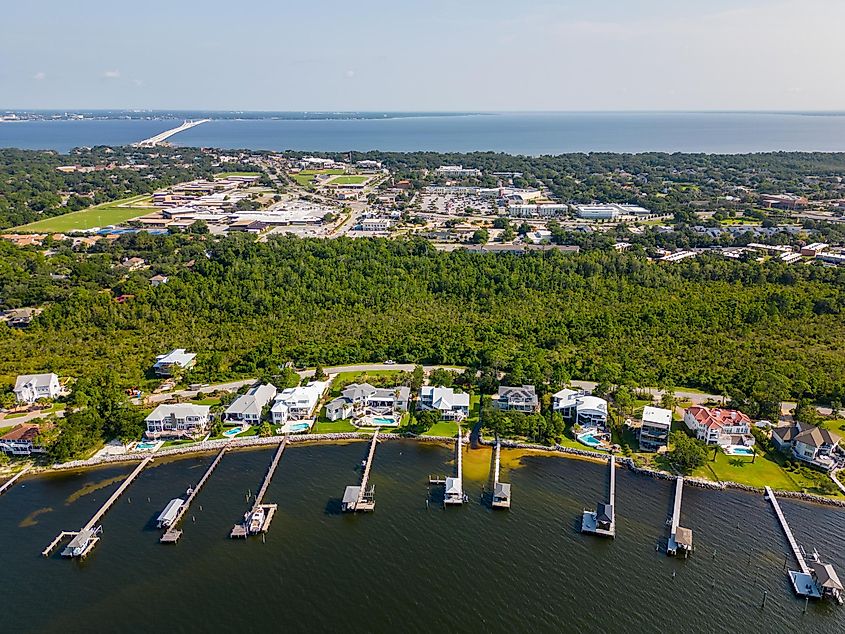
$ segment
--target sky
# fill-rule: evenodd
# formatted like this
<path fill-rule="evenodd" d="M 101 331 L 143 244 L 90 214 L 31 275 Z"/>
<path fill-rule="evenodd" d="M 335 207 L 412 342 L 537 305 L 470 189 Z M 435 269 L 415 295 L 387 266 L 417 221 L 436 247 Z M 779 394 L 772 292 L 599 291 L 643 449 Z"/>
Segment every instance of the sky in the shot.
<path fill-rule="evenodd" d="M 212 0 L 79 0 L 35 0 L 6 3 L 0 14 L 0 109 L 81 109 L 86 108 L 320 111 L 735 110 L 845 110 L 845 82 L 840 81 L 845 50 L 845 3 L 841 0 L 464 0 L 310 0 L 253 0 L 241 3 Z"/>

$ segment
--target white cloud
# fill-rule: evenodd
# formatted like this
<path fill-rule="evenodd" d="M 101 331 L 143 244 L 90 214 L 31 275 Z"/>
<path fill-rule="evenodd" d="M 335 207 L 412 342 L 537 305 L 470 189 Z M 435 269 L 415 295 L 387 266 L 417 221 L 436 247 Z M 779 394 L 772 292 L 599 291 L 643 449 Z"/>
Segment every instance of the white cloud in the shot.
<path fill-rule="evenodd" d="M 135 86 L 139 87 L 143 85 L 143 80 L 139 79 L 133 79 L 132 82 Z"/>
<path fill-rule="evenodd" d="M 347 70 L 345 74 L 347 76 L 345 77 L 351 78 L 355 76 L 355 71 L 353 70 Z"/>
<path fill-rule="evenodd" d="M 120 78 L 121 74 L 119 70 L 108 70 L 103 73 L 103 77 L 109 79 L 115 79 Z"/>
<path fill-rule="evenodd" d="M 39 71 L 33 75 L 33 79 L 37 81 L 40 81 L 45 79 L 47 74 L 42 71 Z"/>

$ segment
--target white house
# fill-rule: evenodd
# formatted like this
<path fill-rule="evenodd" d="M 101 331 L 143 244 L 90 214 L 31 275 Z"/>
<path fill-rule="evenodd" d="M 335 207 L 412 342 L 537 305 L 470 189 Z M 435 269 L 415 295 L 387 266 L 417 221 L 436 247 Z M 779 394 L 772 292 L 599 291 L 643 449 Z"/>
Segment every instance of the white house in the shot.
<path fill-rule="evenodd" d="M 717 444 L 721 446 L 734 445 L 743 445 L 750 446 L 754 444 L 754 440 L 750 433 L 751 419 L 742 411 L 718 408 L 709 408 L 702 406 L 693 406 L 686 409 L 684 416 L 684 422 L 690 431 L 694 432 L 697 438 L 708 444 Z"/>
<path fill-rule="evenodd" d="M 18 402 L 30 404 L 42 398 L 54 399 L 61 394 L 61 388 L 57 375 L 53 373 L 43 374 L 21 375 L 17 377 L 13 391 Z"/>
<path fill-rule="evenodd" d="M 145 420 L 147 429 L 146 435 L 151 438 L 162 436 L 192 436 L 205 431 L 208 427 L 210 406 L 185 403 L 183 404 L 161 404 L 147 416 Z"/>
<path fill-rule="evenodd" d="M 19 456 L 27 456 L 33 453 L 43 453 L 47 450 L 38 442 L 38 437 L 40 430 L 39 424 L 19 424 L 7 433 L 0 437 L 0 450 L 10 455 Z"/>
<path fill-rule="evenodd" d="M 423 386 L 420 391 L 419 405 L 421 409 L 438 411 L 444 420 L 461 421 L 469 415 L 470 397 L 469 393 L 455 393 L 453 388 L 429 386 Z"/>
<path fill-rule="evenodd" d="M 235 399 L 232 403 L 226 410 L 225 415 L 227 420 L 232 421 L 243 422 L 252 425 L 258 425 L 261 421 L 261 415 L 264 407 L 273 400 L 277 393 L 276 387 L 271 384 L 266 384 L 252 387 L 244 394 Z"/>
<path fill-rule="evenodd" d="M 157 356 L 153 368 L 156 375 L 166 377 L 172 375 L 174 368 L 188 369 L 194 366 L 196 362 L 196 353 L 189 353 L 184 349 L 175 349 L 168 353 Z"/>
<path fill-rule="evenodd" d="M 566 421 L 584 427 L 606 427 L 608 415 L 608 405 L 606 400 L 593 396 L 582 390 L 581 391 L 565 388 L 553 395 L 553 410 L 560 412 Z"/>
<path fill-rule="evenodd" d="M 406 385 L 394 388 L 377 388 L 367 383 L 362 384 L 350 384 L 342 391 L 341 395 L 327 404 L 326 409 L 326 416 L 329 420 L 333 421 L 349 418 L 354 415 L 373 414 L 391 415 L 408 409 L 408 403 L 410 396 L 410 390 Z"/>
<path fill-rule="evenodd" d="M 305 386 L 299 386 L 283 390 L 275 395 L 275 402 L 271 410 L 271 419 L 274 424 L 283 425 L 289 420 L 298 421 L 315 418 L 317 407 L 321 398 L 328 387 L 328 383 L 323 381 L 311 381 Z"/>
<path fill-rule="evenodd" d="M 791 451 L 796 458 L 826 469 L 836 466 L 837 462 L 836 452 L 839 448 L 840 436 L 827 430 L 797 422 L 791 425 L 778 427 L 772 430 L 772 440 L 777 447 L 784 451 Z"/>
<path fill-rule="evenodd" d="M 643 410 L 642 419 L 642 423 L 639 434 L 639 446 L 642 451 L 657 451 L 661 448 L 667 446 L 672 422 L 672 410 L 650 406 L 645 406 Z"/>

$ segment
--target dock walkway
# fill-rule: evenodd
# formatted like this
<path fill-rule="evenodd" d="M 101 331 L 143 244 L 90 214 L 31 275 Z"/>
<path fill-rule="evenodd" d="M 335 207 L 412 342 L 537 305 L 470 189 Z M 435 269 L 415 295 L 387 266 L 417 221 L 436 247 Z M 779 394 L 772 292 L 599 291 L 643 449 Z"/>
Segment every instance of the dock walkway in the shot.
<path fill-rule="evenodd" d="M 511 502 L 511 485 L 508 483 L 500 483 L 500 457 L 501 443 L 497 436 L 494 452 L 494 461 L 493 488 L 491 504 L 493 508 L 510 508 Z"/>
<path fill-rule="evenodd" d="M 0 495 L 5 493 L 13 486 L 16 481 L 32 469 L 32 465 L 28 465 L 0 486 Z"/>
<path fill-rule="evenodd" d="M 374 488 L 367 489 L 372 464 L 378 439 L 379 427 L 374 432 L 369 448 L 369 452 L 364 465 L 361 481 L 359 486 L 347 486 L 344 495 L 342 502 L 342 510 L 347 512 L 366 511 L 373 511 L 375 506 L 374 493 Z"/>
<path fill-rule="evenodd" d="M 680 521 L 684 480 L 684 478 L 679 476 L 676 480 L 675 495 L 674 500 L 673 513 L 670 522 L 670 533 L 667 548 L 667 554 L 671 555 L 675 555 L 680 548 L 686 557 L 692 549 L 692 530 L 680 526 Z"/>
<path fill-rule="evenodd" d="M 220 462 L 223 456 L 228 449 L 228 444 L 222 448 L 201 479 L 198 483 L 191 491 L 188 497 L 178 513 L 171 523 L 167 531 L 160 538 L 160 543 L 176 543 L 182 534 L 182 531 L 176 528 L 179 523 L 182 519 L 196 496 Z"/>
<path fill-rule="evenodd" d="M 771 487 L 765 486 L 766 494 L 773 507 L 800 569 L 802 573 L 809 575 L 810 569 L 804 557 L 803 552 L 797 543 L 793 534 L 782 511 Z"/>
<path fill-rule="evenodd" d="M 266 473 L 258 493 L 255 498 L 252 508 L 245 514 L 242 522 L 235 525 L 230 533 L 231 538 L 241 537 L 245 538 L 249 535 L 267 531 L 277 508 L 277 504 L 263 504 L 264 497 L 282 456 L 288 441 L 286 436 L 276 451 Z"/>
<path fill-rule="evenodd" d="M 429 475 L 429 486 L 434 485 L 445 485 L 443 505 L 461 505 L 466 501 L 462 486 L 462 432 L 459 424 L 455 448 L 456 456 L 456 476 L 450 477 Z"/>
<path fill-rule="evenodd" d="M 584 510 L 582 517 L 582 532 L 615 538 L 615 457 L 611 456 L 609 462 L 609 501 L 606 503 L 599 503 L 596 511 Z"/>
<path fill-rule="evenodd" d="M 102 518 L 153 458 L 152 454 L 141 461 L 117 489 L 95 513 L 85 526 L 78 531 L 64 531 L 59 534 L 48 547 L 42 551 L 42 555 L 47 556 L 68 536 L 73 537 L 70 545 L 63 551 L 62 555 L 68 557 L 85 557 L 99 540 L 99 535 L 102 531 L 99 523 Z"/>

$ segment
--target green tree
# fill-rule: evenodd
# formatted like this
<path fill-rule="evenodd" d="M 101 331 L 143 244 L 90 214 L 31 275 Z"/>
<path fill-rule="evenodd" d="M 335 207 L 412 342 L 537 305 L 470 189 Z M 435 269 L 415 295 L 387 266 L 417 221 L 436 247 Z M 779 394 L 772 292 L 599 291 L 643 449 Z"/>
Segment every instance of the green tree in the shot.
<path fill-rule="evenodd" d="M 483 228 L 479 228 L 472 233 L 471 239 L 472 244 L 486 244 L 489 240 L 489 232 Z"/>
<path fill-rule="evenodd" d="M 667 456 L 676 469 L 683 473 L 688 474 L 705 464 L 707 457 L 706 445 L 702 442 L 689 436 L 682 431 L 675 431 L 670 433 L 669 443 L 670 447 Z"/>

